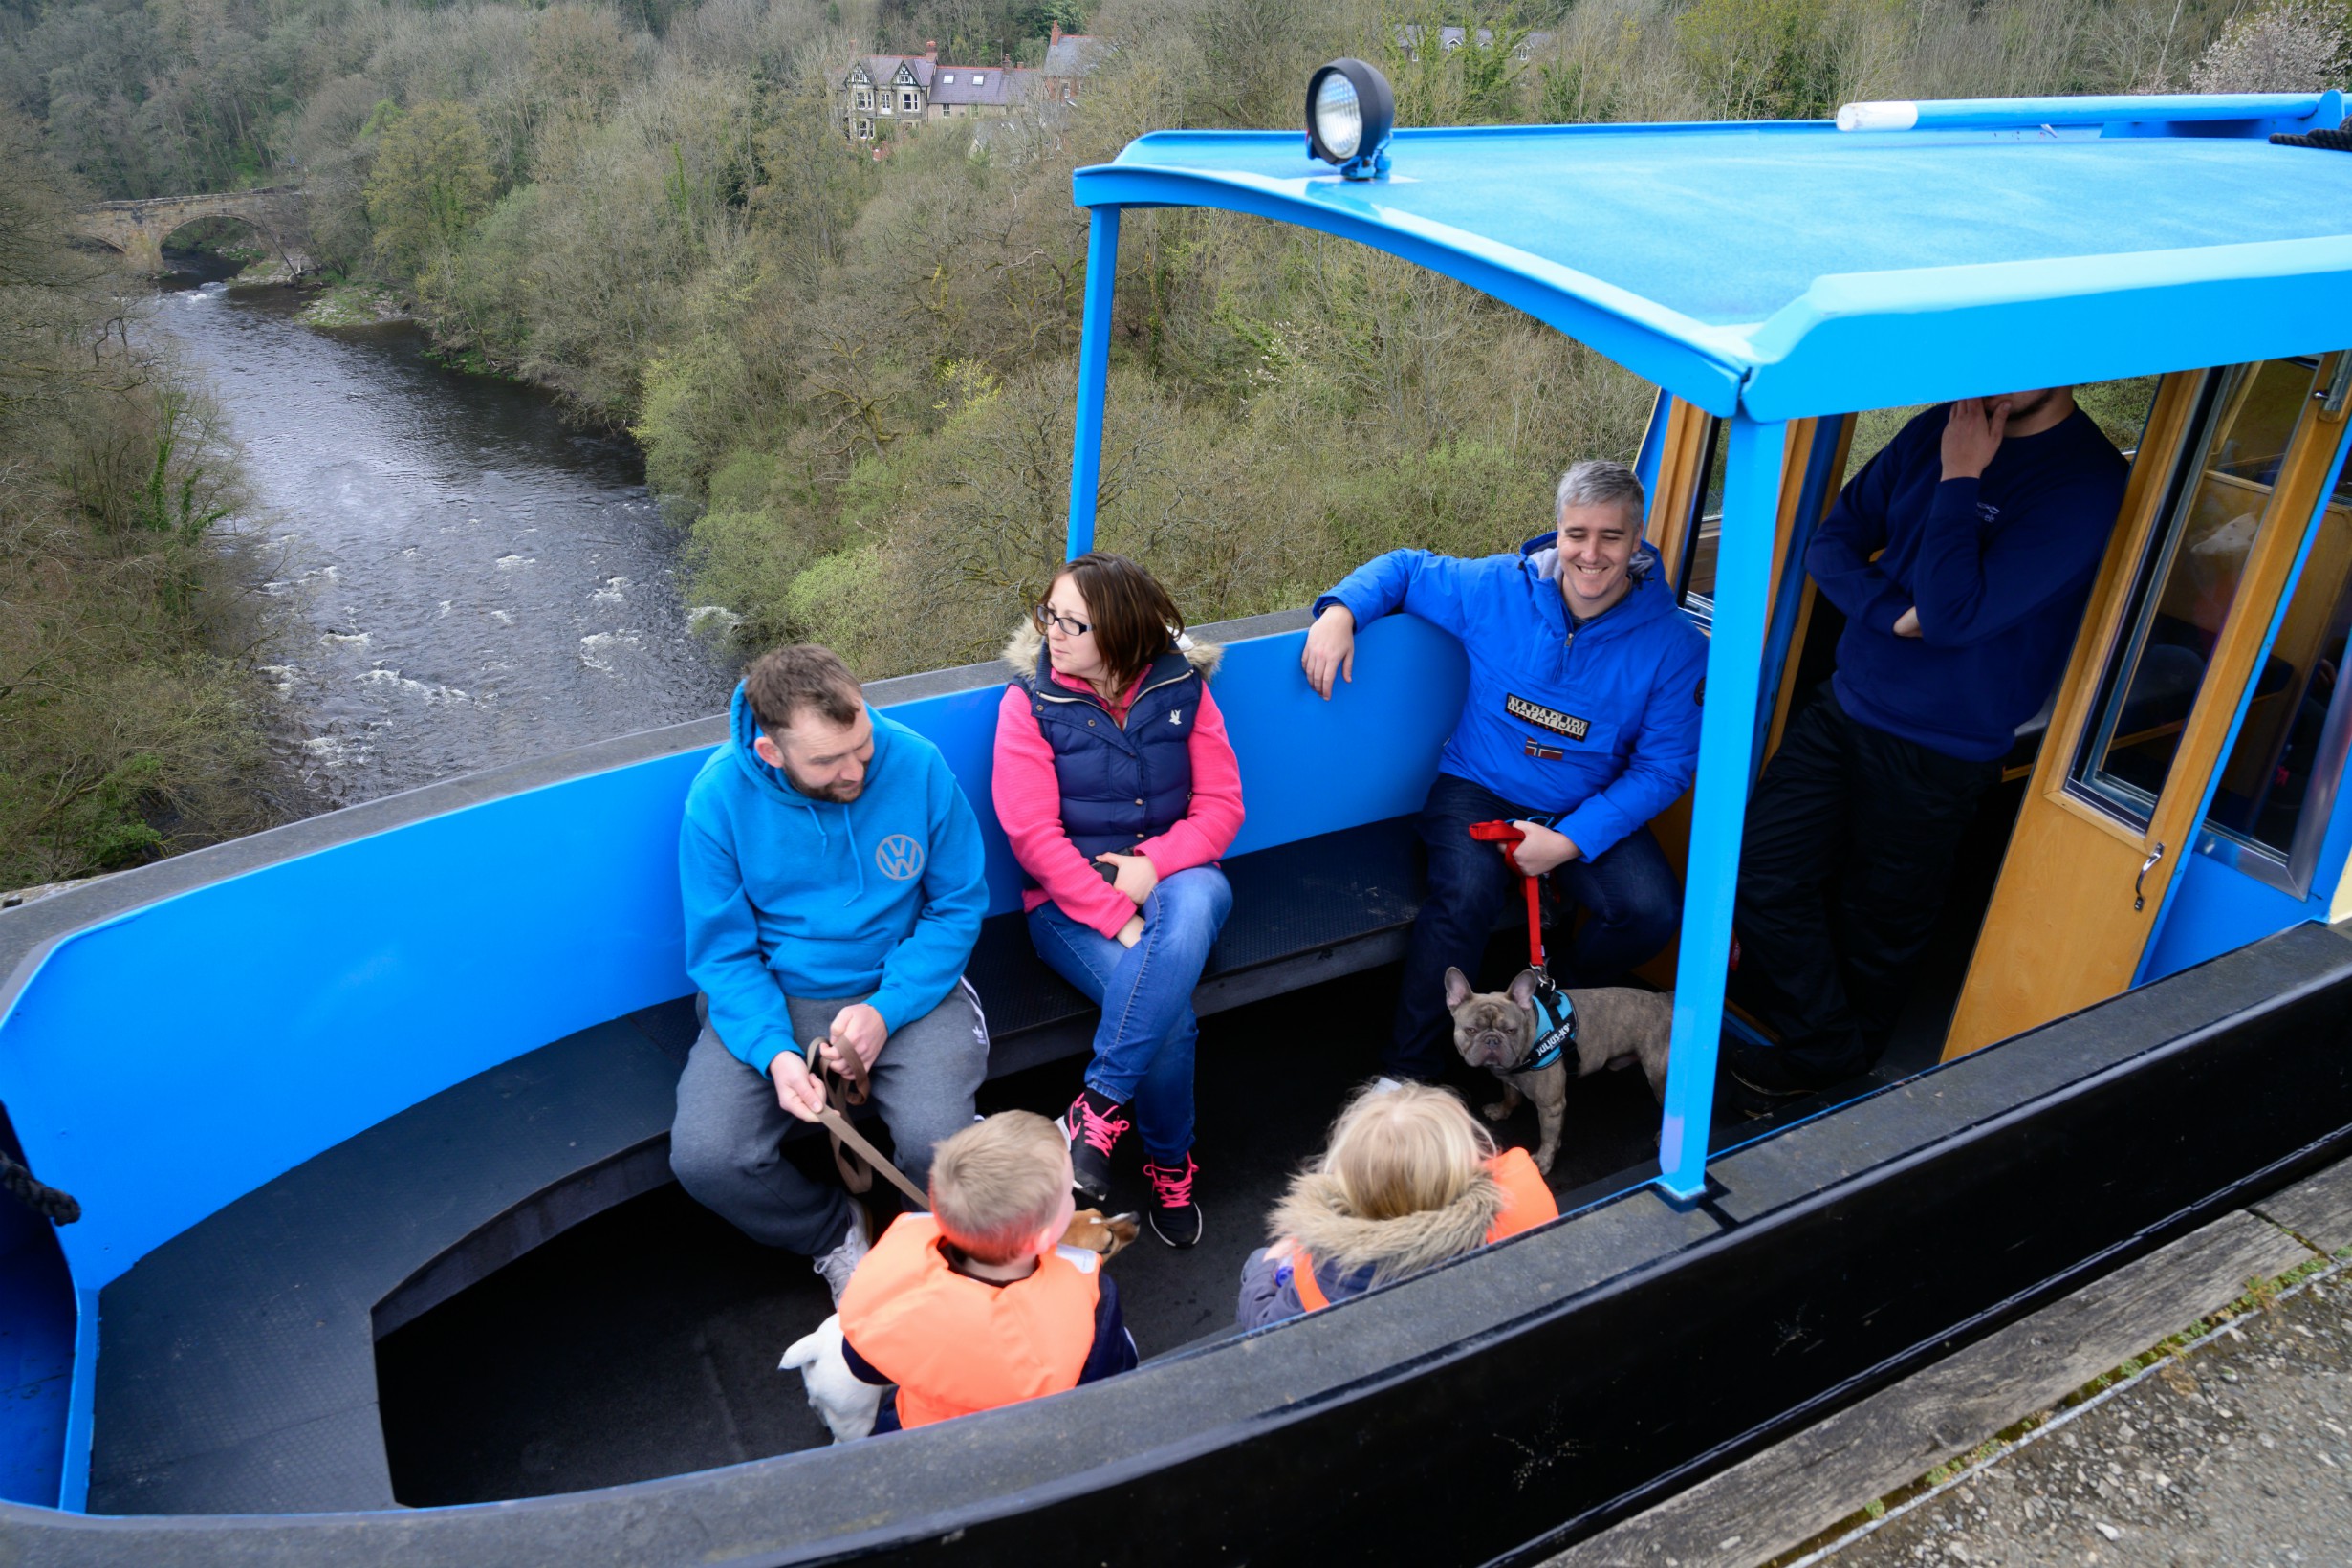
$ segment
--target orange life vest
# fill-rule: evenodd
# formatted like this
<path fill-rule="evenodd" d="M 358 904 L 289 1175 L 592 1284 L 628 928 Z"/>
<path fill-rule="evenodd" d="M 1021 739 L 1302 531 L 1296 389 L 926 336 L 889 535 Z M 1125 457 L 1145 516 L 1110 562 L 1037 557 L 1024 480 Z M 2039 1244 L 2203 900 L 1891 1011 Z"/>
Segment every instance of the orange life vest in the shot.
<path fill-rule="evenodd" d="M 941 1252 L 938 1225 L 930 1214 L 916 1213 L 897 1218 L 852 1275 L 838 1307 L 842 1335 L 866 1361 L 897 1383 L 899 1420 L 909 1428 L 1075 1387 L 1093 1342 L 1099 1288 L 1095 1255 L 1066 1247 L 1044 1258 L 1029 1277 L 1000 1286 L 958 1274 Z"/>
<path fill-rule="evenodd" d="M 1504 1203 L 1483 1239 L 1488 1246 L 1558 1217 L 1555 1197 L 1526 1150 L 1514 1147 L 1502 1152 L 1487 1163 L 1487 1170 L 1503 1189 Z M 1312 1258 L 1294 1243 L 1290 1252 L 1294 1287 L 1304 1309 L 1310 1313 L 1331 1304 L 1315 1274 Z"/>

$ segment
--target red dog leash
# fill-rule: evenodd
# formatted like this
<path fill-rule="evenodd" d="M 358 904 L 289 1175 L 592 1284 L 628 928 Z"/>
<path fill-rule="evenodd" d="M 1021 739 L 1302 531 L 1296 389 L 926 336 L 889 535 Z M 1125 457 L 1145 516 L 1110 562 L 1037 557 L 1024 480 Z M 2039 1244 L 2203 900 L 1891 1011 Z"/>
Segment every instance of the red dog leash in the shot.
<path fill-rule="evenodd" d="M 1531 1001 L 1537 1032 L 1535 1047 L 1526 1061 L 1507 1072 L 1519 1073 L 1542 1071 L 1559 1061 L 1576 1040 L 1577 1019 L 1573 1000 L 1555 985 L 1548 971 L 1541 931 L 1540 878 L 1522 869 L 1515 857 L 1514 849 L 1524 841 L 1525 831 L 1510 820 L 1471 823 L 1467 830 L 1474 840 L 1494 843 L 1523 886 L 1527 908 L 1530 966 L 1538 979 Z"/>
<path fill-rule="evenodd" d="M 1527 907 L 1530 965 L 1539 975 L 1548 975 L 1540 921 L 1540 890 L 1538 879 L 1520 867 L 1514 852 L 1525 839 L 1525 832 L 1509 819 L 1471 823 L 1467 830 L 1470 838 L 1479 841 L 1494 843 L 1521 882 Z"/>

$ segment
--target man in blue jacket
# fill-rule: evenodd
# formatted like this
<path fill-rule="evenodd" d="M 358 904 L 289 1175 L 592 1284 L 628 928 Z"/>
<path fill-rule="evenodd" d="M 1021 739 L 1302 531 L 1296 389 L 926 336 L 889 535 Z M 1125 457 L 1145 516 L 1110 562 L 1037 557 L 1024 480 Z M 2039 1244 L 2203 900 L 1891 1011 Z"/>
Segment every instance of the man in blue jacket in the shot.
<path fill-rule="evenodd" d="M 766 654 L 750 667 L 732 701 L 733 737 L 708 759 L 689 788 L 679 843 L 687 967 L 708 1003 L 708 1018 L 679 1082 L 670 1163 L 684 1188 L 757 1241 L 811 1255 L 837 1299 L 872 1241 L 862 1215 L 839 1187 L 810 1181 L 780 1151 L 789 1118 L 817 1121 L 825 1096 L 803 1063 L 803 1041 L 822 1040 L 821 1055 L 838 1067 L 852 1052 L 864 1062 L 900 1166 L 917 1186 L 926 1183 L 933 1143 L 971 1122 L 989 1052 L 985 1019 L 964 971 L 985 914 L 984 849 L 974 814 L 937 748 L 908 728 L 868 712 L 853 675 L 830 649 L 799 644 Z"/>
<path fill-rule="evenodd" d="M 1724 1059 L 1738 1081 L 1763 1100 L 1809 1092 L 1867 1069 L 1884 1050 L 1903 1005 L 1913 967 L 1934 928 L 1961 840 L 2014 742 L 2016 727 L 2041 709 L 2068 657 L 2124 490 L 2127 464 L 2064 386 L 1938 406 L 1915 418 L 1847 485 L 1809 545 L 1806 565 L 1820 593 L 1846 615 L 1834 679 L 1792 723 L 1750 800 L 1734 922 L 1740 945 L 1731 995 L 1778 1038 L 1776 1048 L 1733 1041 Z"/>
<path fill-rule="evenodd" d="M 1556 533 L 1530 541 L 1517 553 L 1470 560 L 1402 549 L 1373 559 L 1318 599 L 1302 661 L 1310 684 L 1328 700 L 1336 677 L 1351 680 L 1356 628 L 1402 608 L 1455 635 L 1470 657 L 1469 691 L 1418 822 L 1428 855 L 1428 891 L 1411 931 L 1385 1070 L 1395 1077 L 1434 1079 L 1448 1050 L 1443 977 L 1450 966 L 1475 975 L 1489 937 L 1518 884 L 1495 847 L 1468 837 L 1472 822 L 1512 819 L 1527 834 L 1515 856 L 1522 868 L 1544 875 L 1589 915 L 1558 977 L 1577 985 L 1612 984 L 1663 948 L 1680 923 L 1677 882 L 1646 823 L 1688 789 L 1696 767 L 1707 640 L 1681 613 L 1641 533 L 1644 499 L 1640 480 L 1622 464 L 1590 461 L 1570 468 L 1556 492 Z"/>

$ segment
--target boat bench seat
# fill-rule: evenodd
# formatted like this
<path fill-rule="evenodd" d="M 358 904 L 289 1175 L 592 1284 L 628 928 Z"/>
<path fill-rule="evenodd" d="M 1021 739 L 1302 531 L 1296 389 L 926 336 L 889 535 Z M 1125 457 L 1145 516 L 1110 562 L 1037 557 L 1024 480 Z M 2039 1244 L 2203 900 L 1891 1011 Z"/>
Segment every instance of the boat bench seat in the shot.
<path fill-rule="evenodd" d="M 88 1508 L 98 1514 L 262 1514 L 396 1507 L 376 1398 L 375 1340 L 572 1225 L 668 1181 L 667 1148 L 676 1080 L 697 1031 L 690 995 L 581 1031 L 457 1083 L 314 1157 L 164 1243 L 103 1290 Z M 1410 818 L 1398 818 L 1243 855 L 1227 861 L 1236 899 L 1195 1001 L 1206 1014 L 1393 960 L 1419 902 L 1422 871 Z M 1094 1009 L 1034 957 L 1018 912 L 989 920 L 969 971 L 990 1015 L 993 1078 L 1087 1049 Z"/>

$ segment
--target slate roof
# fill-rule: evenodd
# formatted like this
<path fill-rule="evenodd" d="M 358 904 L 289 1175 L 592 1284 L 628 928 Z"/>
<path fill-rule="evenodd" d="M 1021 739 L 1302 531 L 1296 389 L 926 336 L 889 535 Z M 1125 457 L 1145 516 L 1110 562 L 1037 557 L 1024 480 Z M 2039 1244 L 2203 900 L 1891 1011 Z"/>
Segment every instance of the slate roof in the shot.
<path fill-rule="evenodd" d="M 937 105 L 959 105 L 1002 107 L 1022 101 L 1038 72 L 1030 68 L 983 67 L 942 64 L 937 69 L 930 94 L 930 102 Z"/>
<path fill-rule="evenodd" d="M 922 55 L 865 55 L 860 59 L 875 85 L 883 86 L 893 83 L 902 65 L 907 68 L 913 76 L 915 85 L 926 90 L 929 89 L 936 67 L 930 59 Z"/>

